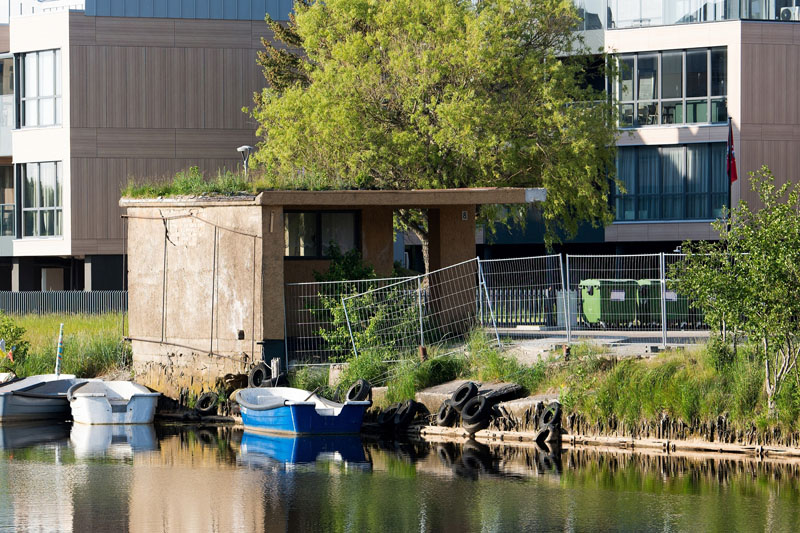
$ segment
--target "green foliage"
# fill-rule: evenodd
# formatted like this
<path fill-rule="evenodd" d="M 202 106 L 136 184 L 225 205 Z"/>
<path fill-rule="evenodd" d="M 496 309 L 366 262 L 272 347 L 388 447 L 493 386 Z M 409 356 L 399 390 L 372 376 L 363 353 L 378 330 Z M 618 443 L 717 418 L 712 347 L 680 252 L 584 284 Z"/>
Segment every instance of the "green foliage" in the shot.
<path fill-rule="evenodd" d="M 290 387 L 311 391 L 318 390 L 320 394 L 329 395 L 328 378 L 328 372 L 327 367 L 315 367 L 308 366 L 300 368 L 289 374 L 288 378 Z"/>
<path fill-rule="evenodd" d="M 718 370 L 722 370 L 731 365 L 734 361 L 734 352 L 731 346 L 718 335 L 711 335 L 707 345 L 707 351 L 714 367 Z"/>
<path fill-rule="evenodd" d="M 343 254 L 337 243 L 330 241 L 328 249 L 328 256 L 330 259 L 330 264 L 328 270 L 323 273 L 314 271 L 314 277 L 316 281 L 321 282 L 340 281 L 373 279 L 377 277 L 373 266 L 363 260 L 360 250 L 355 248 Z"/>
<path fill-rule="evenodd" d="M 390 379 L 387 384 L 387 402 L 392 403 L 414 398 L 417 391 L 456 379 L 467 371 L 468 367 L 466 359 L 459 354 L 449 354 L 443 356 L 433 357 L 421 363 L 412 359 L 406 359 L 392 367 Z"/>
<path fill-rule="evenodd" d="M 386 351 L 377 349 L 375 350 L 367 350 L 360 352 L 358 357 L 351 357 L 347 365 L 340 376 L 340 380 L 337 390 L 341 393 L 345 392 L 357 379 L 364 379 L 370 382 L 373 386 L 384 383 L 389 375 L 391 363 L 387 362 L 393 359 L 392 354 Z"/>
<path fill-rule="evenodd" d="M 186 170 L 180 171 L 170 180 L 159 182 L 141 182 L 130 181 L 121 192 L 123 197 L 138 198 L 145 198 L 179 196 L 212 194 L 227 195 L 236 195 L 245 192 L 254 193 L 254 186 L 246 181 L 242 175 L 228 171 L 218 173 L 216 177 L 209 179 L 201 172 L 197 166 L 193 166 Z"/>
<path fill-rule="evenodd" d="M 750 174 L 752 187 L 759 197 L 761 208 L 753 212 L 744 201 L 732 211 L 729 218 L 717 220 L 713 225 L 720 235 L 720 241 L 713 243 L 685 244 L 688 255 L 685 261 L 676 263 L 669 271 L 677 290 L 687 295 L 706 312 L 707 319 L 718 334 L 723 326 L 740 331 L 750 339 L 757 339 L 762 345 L 765 358 L 765 385 L 770 413 L 775 414 L 775 400 L 787 376 L 795 371 L 800 350 L 800 271 L 800 218 L 797 214 L 800 207 L 800 183 L 776 186 L 769 168 L 763 167 L 760 171 Z"/>
<path fill-rule="evenodd" d="M 31 344 L 24 338 L 26 331 L 24 327 L 18 324 L 14 318 L 1 311 L 0 312 L 0 339 L 5 339 L 6 353 L 13 349 L 14 364 L 8 358 L 0 362 L 1 366 L 14 369 L 26 359 Z"/>
<path fill-rule="evenodd" d="M 295 14 L 287 29 L 275 28 L 277 38 L 288 44 L 288 51 L 270 45 L 260 59 L 270 86 L 256 96 L 252 114 L 259 124 L 260 145 L 253 159 L 264 168 L 266 185 L 274 188 L 399 189 L 481 186 L 542 186 L 549 191 L 542 215 L 550 242 L 559 228 L 572 235 L 582 220 L 605 224 L 612 219 L 608 202 L 609 175 L 615 167 L 615 107 L 605 95 L 587 87 L 585 63 L 561 58 L 590 55 L 572 32 L 580 18 L 570 1 L 493 0 L 474 3 L 457 0 L 385 0 L 330 0 L 295 3 Z"/>
<path fill-rule="evenodd" d="M 515 383 L 519 384 L 529 391 L 535 391 L 545 379 L 545 363 L 538 363 L 532 366 L 523 365 L 513 358 L 502 353 L 494 341 L 483 330 L 474 330 L 469 337 L 467 344 L 467 353 L 470 377 L 482 381 L 497 381 Z"/>

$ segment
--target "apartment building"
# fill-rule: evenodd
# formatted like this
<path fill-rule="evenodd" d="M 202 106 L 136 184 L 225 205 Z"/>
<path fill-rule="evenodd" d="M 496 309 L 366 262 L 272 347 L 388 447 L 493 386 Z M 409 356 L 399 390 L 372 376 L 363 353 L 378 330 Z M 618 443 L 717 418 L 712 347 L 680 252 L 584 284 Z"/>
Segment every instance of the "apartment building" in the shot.
<path fill-rule="evenodd" d="M 270 37 L 264 18 L 267 10 L 275 20 L 287 19 L 292 0 L 220 0 L 214 1 L 92 0 L 78 4 L 73 0 L 13 0 L 0 8 L 0 16 L 7 11 L 8 24 L 0 27 L 0 290 L 121 289 L 125 228 L 118 205 L 120 189 L 132 178 L 167 176 L 195 164 L 208 173 L 242 165 L 238 146 L 255 144 L 255 125 L 242 111 L 265 82 L 255 59 L 263 37 Z"/>
<path fill-rule="evenodd" d="M 710 222 L 719 216 L 722 205 L 741 200 L 758 205 L 746 173 L 768 164 L 779 184 L 800 178 L 800 111 L 795 88 L 800 78 L 800 0 L 574 0 L 583 18 L 583 36 L 587 44 L 618 56 L 622 76 L 611 88 L 619 101 L 620 135 L 618 140 L 617 177 L 625 184 L 626 194 L 612 191 L 617 220 L 605 229 L 583 228 L 577 238 L 561 247 L 571 253 L 627 253 L 671 251 L 684 240 L 715 239 Z M 524 232 L 501 232 L 492 245 L 483 246 L 483 254 L 496 257 L 541 252 L 543 248 L 539 226 L 533 223 Z M 726 172 L 727 118 L 731 117 L 739 180 L 731 185 Z"/>

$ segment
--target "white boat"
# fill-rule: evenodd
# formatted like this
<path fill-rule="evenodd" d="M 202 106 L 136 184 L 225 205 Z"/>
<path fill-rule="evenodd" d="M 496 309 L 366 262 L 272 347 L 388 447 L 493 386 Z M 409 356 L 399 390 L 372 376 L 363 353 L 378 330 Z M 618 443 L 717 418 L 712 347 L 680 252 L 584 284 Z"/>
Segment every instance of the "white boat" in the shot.
<path fill-rule="evenodd" d="M 49 419 L 61 419 L 65 420 L 69 418 L 70 408 L 67 396 L 68 391 L 73 385 L 86 381 L 77 378 L 73 375 L 60 374 L 43 374 L 15 380 L 0 384 L 0 422 L 31 421 Z"/>
<path fill-rule="evenodd" d="M 81 458 L 96 456 L 106 456 L 120 459 L 129 458 L 139 452 L 158 450 L 158 443 L 153 425 L 95 425 L 73 424 L 71 430 L 69 439 L 75 452 L 76 457 Z"/>
<path fill-rule="evenodd" d="M 68 395 L 74 421 L 81 424 L 149 424 L 153 422 L 156 405 L 160 393 L 155 393 L 143 386 L 129 381 L 112 381 L 90 380 L 77 384 L 68 390 Z"/>

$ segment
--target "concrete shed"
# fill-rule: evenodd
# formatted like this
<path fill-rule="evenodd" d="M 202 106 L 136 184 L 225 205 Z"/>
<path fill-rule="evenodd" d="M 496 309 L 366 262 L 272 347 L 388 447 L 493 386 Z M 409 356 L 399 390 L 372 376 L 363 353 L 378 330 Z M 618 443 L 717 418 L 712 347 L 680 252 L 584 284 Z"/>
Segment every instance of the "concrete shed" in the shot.
<path fill-rule="evenodd" d="M 467 189 L 398 191 L 267 191 L 254 196 L 147 199 L 122 199 L 119 204 L 126 210 L 129 302 L 129 331 L 137 380 L 175 399 L 189 391 L 195 393 L 213 388 L 217 378 L 231 372 L 245 372 L 262 357 L 260 342 L 265 343 L 267 358 L 283 356 L 285 339 L 284 294 L 285 283 L 313 281 L 313 271 L 325 271 L 330 263 L 325 257 L 326 244 L 332 239 L 345 249 L 358 248 L 381 276 L 390 274 L 393 263 L 393 211 L 402 208 L 428 208 L 430 235 L 430 261 L 432 270 L 475 258 L 475 217 L 477 205 L 530 203 L 545 200 L 543 189 Z"/>

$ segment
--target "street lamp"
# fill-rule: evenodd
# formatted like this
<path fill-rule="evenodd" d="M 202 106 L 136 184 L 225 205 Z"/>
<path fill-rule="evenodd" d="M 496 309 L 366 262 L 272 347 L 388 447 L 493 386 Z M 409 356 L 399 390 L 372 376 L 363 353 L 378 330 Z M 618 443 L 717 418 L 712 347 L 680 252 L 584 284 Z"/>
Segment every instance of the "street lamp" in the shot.
<path fill-rule="evenodd" d="M 255 149 L 253 146 L 248 145 L 244 145 L 237 148 L 237 151 L 241 153 L 244 165 L 245 181 L 247 181 L 248 177 L 248 164 L 250 156 Z"/>

